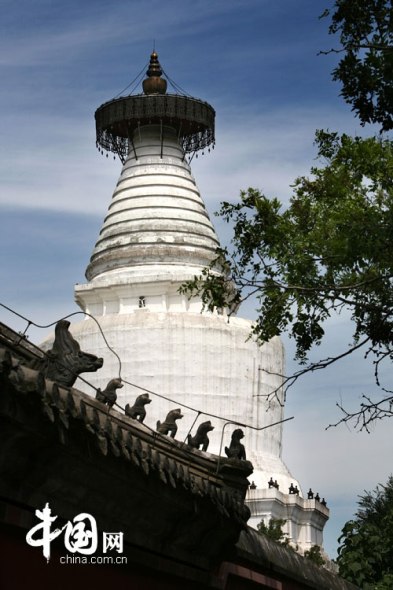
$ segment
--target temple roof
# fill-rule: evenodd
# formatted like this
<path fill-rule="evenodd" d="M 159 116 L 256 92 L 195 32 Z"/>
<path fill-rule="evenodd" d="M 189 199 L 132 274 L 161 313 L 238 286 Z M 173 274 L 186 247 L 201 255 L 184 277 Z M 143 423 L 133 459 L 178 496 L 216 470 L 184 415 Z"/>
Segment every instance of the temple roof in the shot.
<path fill-rule="evenodd" d="M 10 497 L 33 508 L 50 501 L 65 518 L 81 497 L 82 503 L 89 497 L 89 504 L 102 519 L 122 520 L 129 539 L 137 543 L 140 538 L 151 550 L 164 543 L 169 521 L 176 515 L 177 527 L 172 537 L 168 553 L 192 551 L 210 560 L 235 543 L 249 516 L 244 500 L 252 465 L 247 461 L 235 461 L 202 452 L 158 432 L 123 414 L 73 387 L 67 387 L 46 377 L 42 359 L 55 356 L 30 345 L 25 339 L 8 328 L 0 325 L 0 402 L 1 444 L 8 449 L 0 462 L 0 496 Z M 188 516 L 195 511 L 203 510 L 204 516 L 199 518 L 194 531 Z M 203 543 L 206 535 L 211 539 L 208 547 Z M 33 469 L 30 464 L 32 455 L 36 457 Z M 138 508 L 143 504 L 143 515 Z"/>
<path fill-rule="evenodd" d="M 232 588 L 233 579 L 246 589 L 255 583 L 269 583 L 271 588 L 293 588 L 316 590 L 355 590 L 355 586 L 246 526 L 248 511 L 244 504 L 244 493 L 248 485 L 249 463 L 224 459 L 218 465 L 218 457 L 195 450 L 186 450 L 182 444 L 156 432 L 114 410 L 108 411 L 102 403 L 73 388 L 64 387 L 46 378 L 42 371 L 28 367 L 44 359 L 45 353 L 9 328 L 0 323 L 0 412 L 2 453 L 0 464 L 0 488 L 1 498 L 0 525 L 22 529 L 22 535 L 36 523 L 33 512 L 48 502 L 62 522 L 86 510 L 95 515 L 99 530 L 120 530 L 124 532 L 124 552 L 130 561 L 130 580 L 141 561 L 149 573 L 155 570 L 163 577 L 169 570 L 184 578 L 183 588 L 189 581 L 199 581 L 201 588 Z M 13 579 L 20 579 L 19 572 L 13 572 Z M 44 571 L 48 571 L 48 564 L 43 562 Z"/>

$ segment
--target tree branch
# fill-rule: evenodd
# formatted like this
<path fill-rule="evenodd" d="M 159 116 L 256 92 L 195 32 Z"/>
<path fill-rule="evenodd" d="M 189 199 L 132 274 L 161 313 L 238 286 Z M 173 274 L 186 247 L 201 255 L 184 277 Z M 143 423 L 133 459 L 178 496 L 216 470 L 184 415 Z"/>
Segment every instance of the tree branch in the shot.
<path fill-rule="evenodd" d="M 334 424 L 330 424 L 326 429 L 339 426 L 341 424 L 345 424 L 351 421 L 355 421 L 355 429 L 359 428 L 360 431 L 365 430 L 370 433 L 369 425 L 376 420 L 380 420 L 387 417 L 393 417 L 393 396 L 388 396 L 377 402 L 373 402 L 370 397 L 363 395 L 362 399 L 366 400 L 366 403 L 360 403 L 360 409 L 356 412 L 349 412 L 340 404 L 336 404 L 339 409 L 343 412 L 344 416 Z"/>
<path fill-rule="evenodd" d="M 393 46 L 389 45 L 383 45 L 364 43 L 354 45 L 349 45 L 343 48 L 337 49 L 333 48 L 329 50 L 323 50 L 319 51 L 317 55 L 328 55 L 332 53 L 337 54 L 353 50 L 358 51 L 361 49 L 373 49 L 387 53 L 393 52 Z"/>
<path fill-rule="evenodd" d="M 270 371 L 262 368 L 262 371 L 267 374 L 277 376 L 283 378 L 283 381 L 280 386 L 274 389 L 267 394 L 257 394 L 252 397 L 264 397 L 268 399 L 272 396 L 276 396 L 281 389 L 284 389 L 284 394 L 286 394 L 287 390 L 302 376 L 308 373 L 323 369 L 324 369 L 337 361 L 351 354 L 362 347 L 370 341 L 368 337 L 344 352 L 333 357 L 329 357 L 312 363 L 303 369 L 290 376 L 286 376 L 279 373 Z"/>

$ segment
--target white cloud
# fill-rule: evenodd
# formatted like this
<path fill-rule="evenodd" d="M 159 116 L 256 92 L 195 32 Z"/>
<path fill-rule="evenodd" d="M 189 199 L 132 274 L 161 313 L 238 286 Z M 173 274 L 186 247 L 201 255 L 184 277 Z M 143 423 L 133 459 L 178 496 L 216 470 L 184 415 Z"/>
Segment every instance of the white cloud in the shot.
<path fill-rule="evenodd" d="M 233 200 L 237 198 L 241 189 L 252 187 L 260 188 L 267 196 L 276 196 L 285 202 L 291 194 L 290 186 L 297 176 L 309 174 L 311 166 L 315 165 L 316 150 L 313 144 L 316 129 L 329 127 L 335 130 L 348 129 L 348 117 L 339 112 L 316 107 L 307 109 L 282 106 L 265 113 L 258 114 L 250 109 L 243 114 L 235 113 L 224 113 L 217 130 L 217 146 L 213 153 L 193 161 L 192 167 L 202 194 L 209 206 L 215 209 L 221 200 Z M 356 133 L 359 127 L 354 123 L 353 127 Z"/>
<path fill-rule="evenodd" d="M 81 7 L 70 6 L 70 13 L 63 15 L 61 11 L 57 11 L 50 5 L 42 5 L 36 19 L 29 20 L 26 16 L 14 19 L 8 18 L 8 26 L 4 31 L 0 45 L 0 65 L 9 68 L 56 64 L 74 60 L 85 51 L 91 51 L 121 42 L 135 43 L 140 42 L 149 43 L 148 51 L 152 46 L 155 38 L 161 42 L 177 34 L 195 37 L 203 33 L 206 34 L 217 26 L 217 19 L 239 9 L 238 3 L 233 0 L 217 0 L 212 3 L 192 0 L 169 0 L 163 3 L 158 0 L 151 0 L 147 6 L 145 0 L 131 3 L 112 3 L 109 11 L 107 5 L 94 6 L 94 2 L 86 2 L 85 10 Z M 248 0 L 244 3 L 244 9 L 248 10 L 256 5 L 260 8 L 261 2 L 256 0 Z M 43 30 L 42 22 L 47 24 Z"/>
<path fill-rule="evenodd" d="M 94 123 L 66 117 L 37 115 L 32 119 L 22 116 L 19 122 L 20 136 L 15 144 L 8 145 L 0 164 L 3 188 L 1 203 L 20 207 L 25 206 L 79 212 L 105 212 L 120 171 L 120 162 L 99 155 L 95 148 Z M 307 174 L 315 156 L 313 141 L 316 126 L 326 120 L 333 120 L 326 113 L 318 111 L 289 110 L 281 108 L 264 115 L 251 114 L 244 118 L 226 115 L 217 129 L 217 149 L 192 161 L 192 171 L 210 212 L 217 210 L 221 200 L 234 200 L 238 198 L 240 190 L 251 186 L 260 188 L 265 194 L 287 200 L 291 192 L 290 185 L 298 175 Z M 339 116 L 335 115 L 337 126 L 342 128 L 343 122 Z"/>

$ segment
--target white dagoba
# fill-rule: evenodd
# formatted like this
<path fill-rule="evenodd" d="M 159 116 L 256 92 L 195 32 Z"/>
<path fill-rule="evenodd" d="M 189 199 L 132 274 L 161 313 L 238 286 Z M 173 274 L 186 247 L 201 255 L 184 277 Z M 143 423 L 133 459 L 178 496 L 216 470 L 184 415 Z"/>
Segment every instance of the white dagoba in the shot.
<path fill-rule="evenodd" d="M 87 283 L 75 286 L 75 298 L 80 307 L 97 319 L 108 343 L 121 359 L 120 368 L 118 358 L 108 349 L 97 323 L 90 318 L 72 326 L 72 332 L 83 350 L 104 358 L 104 367 L 95 374 L 85 376 L 94 386 L 104 388 L 107 382 L 120 374 L 123 379 L 149 391 L 153 402 L 147 406 L 146 426 L 155 429 L 157 420 L 163 421 L 170 410 L 180 406 L 185 417 L 178 421 L 177 440 L 184 440 L 191 428 L 193 434 L 201 422 L 211 419 L 214 429 L 210 434 L 209 452 L 217 453 L 230 443 L 230 435 L 236 426 L 227 426 L 222 438 L 224 423 L 231 422 L 244 424 L 246 456 L 254 464 L 253 485 L 248 498 L 252 516 L 250 524 L 255 526 L 263 518 L 283 518 L 287 520 L 287 531 L 292 541 L 305 550 L 315 543 L 322 545 L 322 528 L 328 517 L 328 509 L 313 500 L 304 500 L 300 486 L 282 460 L 282 424 L 259 430 L 284 419 L 284 403 L 280 375 L 284 375 L 284 350 L 279 337 L 260 347 L 250 336 L 252 322 L 241 318 L 203 311 L 201 298 L 195 297 L 190 300 L 179 292 L 180 285 L 198 275 L 213 260 L 219 242 L 185 157 L 185 153 L 206 147 L 214 140 L 214 110 L 207 103 L 184 96 L 167 94 L 157 55 L 153 52 L 143 94 L 115 100 L 105 104 L 96 111 L 98 145 L 119 153 L 124 164 L 86 273 Z M 126 383 L 118 392 L 118 404 L 123 407 L 144 391 Z M 291 483 L 299 489 L 299 495 L 287 494 Z M 267 487 L 271 478 L 279 484 L 279 489 Z M 278 394 L 268 401 L 267 394 L 276 389 Z M 78 382 L 78 387 L 92 394 L 91 389 Z"/>

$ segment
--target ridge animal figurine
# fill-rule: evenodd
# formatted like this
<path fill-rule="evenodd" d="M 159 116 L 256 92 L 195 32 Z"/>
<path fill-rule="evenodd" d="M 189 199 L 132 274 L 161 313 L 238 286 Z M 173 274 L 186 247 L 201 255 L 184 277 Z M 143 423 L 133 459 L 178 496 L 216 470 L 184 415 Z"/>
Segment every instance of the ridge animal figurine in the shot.
<path fill-rule="evenodd" d="M 172 438 L 175 438 L 176 433 L 178 428 L 176 422 L 176 420 L 180 419 L 184 416 L 181 413 L 180 407 L 176 409 L 172 410 L 168 413 L 164 422 L 157 421 L 157 431 L 168 436 L 168 432 Z"/>
<path fill-rule="evenodd" d="M 46 377 L 62 386 L 68 387 L 72 387 L 80 374 L 86 372 L 94 372 L 103 366 L 103 359 L 92 354 L 81 351 L 79 343 L 73 337 L 69 331 L 70 322 L 62 318 L 56 325 L 55 330 L 55 339 L 51 350 L 47 352 L 43 364 L 43 369 Z"/>
<path fill-rule="evenodd" d="M 244 437 L 244 433 L 241 429 L 237 429 L 232 433 L 231 442 L 229 448 L 225 446 L 225 452 L 228 458 L 233 458 L 241 460 L 246 460 L 246 454 L 244 445 L 239 441 Z"/>
<path fill-rule="evenodd" d="M 134 419 L 138 419 L 142 424 L 146 416 L 145 405 L 150 403 L 152 401 L 147 393 L 138 396 L 132 408 L 128 403 L 125 408 L 125 414 L 130 417 Z"/>
<path fill-rule="evenodd" d="M 116 390 L 123 387 L 123 385 L 120 378 L 115 378 L 110 380 L 103 391 L 100 389 L 97 390 L 95 398 L 99 401 L 103 403 L 108 405 L 109 411 L 117 400 L 117 395 Z"/>
<path fill-rule="evenodd" d="M 209 445 L 209 439 L 207 433 L 214 429 L 210 421 L 207 421 L 200 424 L 198 428 L 195 436 L 193 437 L 189 434 L 187 438 L 187 442 L 190 447 L 198 449 L 202 444 L 202 450 L 206 452 Z"/>

